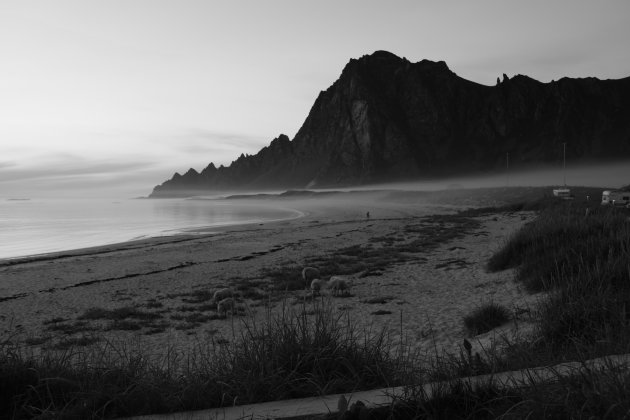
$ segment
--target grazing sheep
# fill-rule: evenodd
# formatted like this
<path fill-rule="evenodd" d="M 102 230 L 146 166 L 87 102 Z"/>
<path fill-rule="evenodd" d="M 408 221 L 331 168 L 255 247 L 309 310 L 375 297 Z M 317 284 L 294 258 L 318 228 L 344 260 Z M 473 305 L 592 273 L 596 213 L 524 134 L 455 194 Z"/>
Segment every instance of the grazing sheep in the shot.
<path fill-rule="evenodd" d="M 348 281 L 344 278 L 339 276 L 332 276 L 327 283 L 327 288 L 331 290 L 331 294 L 337 296 L 342 295 L 346 295 L 349 293 L 350 285 Z"/>
<path fill-rule="evenodd" d="M 312 280 L 321 278 L 321 276 L 320 272 L 317 268 L 311 267 L 305 267 L 302 271 L 302 277 L 306 285 L 310 284 Z"/>
<path fill-rule="evenodd" d="M 323 280 L 316 278 L 317 279 L 313 279 L 310 285 L 311 291 L 313 295 L 315 295 L 319 294 L 322 289 L 326 288 L 327 283 Z"/>
<path fill-rule="evenodd" d="M 226 298 L 217 303 L 217 313 L 226 315 L 229 309 L 230 310 L 234 310 L 235 308 L 235 302 L 233 298 Z"/>
<path fill-rule="evenodd" d="M 216 291 L 213 296 L 215 302 L 218 302 L 230 297 L 232 297 L 234 293 L 233 292 L 230 288 L 224 288 Z"/>

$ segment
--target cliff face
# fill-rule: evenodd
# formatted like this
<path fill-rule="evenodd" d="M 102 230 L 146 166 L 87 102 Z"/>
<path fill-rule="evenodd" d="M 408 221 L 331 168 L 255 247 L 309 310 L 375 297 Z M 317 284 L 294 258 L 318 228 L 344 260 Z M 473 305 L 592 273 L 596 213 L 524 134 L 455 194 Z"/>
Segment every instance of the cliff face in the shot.
<path fill-rule="evenodd" d="M 480 85 L 457 76 L 442 62 L 421 61 L 413 63 L 383 51 L 348 62 L 339 79 L 329 88 L 320 93 L 303 125 L 292 141 L 282 134 L 253 156 L 241 156 L 228 167 L 216 168 L 212 163 L 200 173 L 191 169 L 184 175 L 177 174 L 153 190 L 152 196 L 171 196 L 185 190 L 207 191 L 232 189 L 287 188 L 342 186 L 416 178 L 428 175 L 449 175 L 491 170 L 505 164 L 505 153 L 510 152 L 510 162 L 546 162 L 559 159 L 562 142 L 569 143 L 567 158 L 603 159 L 630 155 L 630 78 L 617 80 L 579 79 L 564 79 L 546 84 L 521 75 L 509 79 L 505 76 L 492 87 Z"/>

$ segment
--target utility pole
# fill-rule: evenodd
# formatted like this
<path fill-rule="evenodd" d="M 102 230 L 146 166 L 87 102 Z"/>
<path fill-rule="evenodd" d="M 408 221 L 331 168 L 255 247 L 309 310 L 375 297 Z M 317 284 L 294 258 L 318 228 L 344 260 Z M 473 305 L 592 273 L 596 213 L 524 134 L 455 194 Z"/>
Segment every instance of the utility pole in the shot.
<path fill-rule="evenodd" d="M 506 152 L 506 186 L 509 187 L 509 152 Z"/>
<path fill-rule="evenodd" d="M 564 187 L 566 187 L 566 142 L 563 142 L 563 177 Z"/>

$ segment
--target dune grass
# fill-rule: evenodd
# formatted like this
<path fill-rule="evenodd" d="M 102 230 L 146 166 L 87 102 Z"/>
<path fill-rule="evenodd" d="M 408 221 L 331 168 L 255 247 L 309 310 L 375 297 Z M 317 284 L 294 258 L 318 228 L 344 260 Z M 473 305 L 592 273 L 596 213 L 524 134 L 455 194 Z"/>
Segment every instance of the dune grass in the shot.
<path fill-rule="evenodd" d="M 9 339 L 0 346 L 0 417 L 16 419 L 29 418 L 41 415 L 47 418 L 74 419 L 102 418 L 189 410 L 358 390 L 405 383 L 413 361 L 409 353 L 395 351 L 385 331 L 358 331 L 347 315 L 334 310 L 327 300 L 315 301 L 312 308 L 284 306 L 279 312 L 268 311 L 263 322 L 256 323 L 253 317 L 244 317 L 240 335 L 199 344 L 190 354 L 169 353 L 167 357 L 157 360 L 150 357 L 140 349 L 130 350 L 124 343 L 98 342 L 90 347 L 70 346 L 61 350 L 29 353 Z"/>
<path fill-rule="evenodd" d="M 630 340 L 630 229 L 630 213 L 625 209 L 558 201 L 543 211 L 536 220 L 517 232 L 489 262 L 488 267 L 493 270 L 515 267 L 517 271 L 517 280 L 523 283 L 527 290 L 551 292 L 539 307 L 540 314 L 539 335 L 542 343 L 558 350 L 565 350 L 577 343 L 592 350 L 601 347 L 599 351 L 619 345 L 625 347 Z"/>
<path fill-rule="evenodd" d="M 488 268 L 493 271 L 517 267 L 517 278 L 532 292 L 549 290 L 567 285 L 573 278 L 586 270 L 585 278 L 605 272 L 606 276 L 614 276 L 609 281 L 617 286 L 621 286 L 621 278 L 627 278 L 627 260 L 630 250 L 630 225 L 627 211 L 622 209 L 562 201 L 557 201 L 541 212 L 536 220 L 515 234 L 501 250 L 492 257 L 488 263 Z"/>

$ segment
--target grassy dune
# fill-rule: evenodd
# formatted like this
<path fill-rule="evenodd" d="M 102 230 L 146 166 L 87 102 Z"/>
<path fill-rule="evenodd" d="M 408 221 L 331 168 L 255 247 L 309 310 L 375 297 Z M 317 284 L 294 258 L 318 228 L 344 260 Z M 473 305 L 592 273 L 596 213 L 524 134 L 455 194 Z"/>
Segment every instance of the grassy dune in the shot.
<path fill-rule="evenodd" d="M 573 351 L 577 345 L 587 347 L 590 352 L 600 353 L 595 347 L 602 347 L 602 351 L 625 350 L 629 341 L 630 297 L 630 212 L 626 209 L 601 206 L 597 203 L 593 204 L 557 201 L 549 203 L 536 220 L 514 235 L 511 239 L 488 263 L 489 270 L 499 270 L 511 267 L 517 267 L 517 279 L 531 292 L 543 291 L 552 292 L 549 297 L 540 307 L 540 338 L 551 351 Z"/>
<path fill-rule="evenodd" d="M 409 354 L 393 350 L 386 335 L 382 332 L 356 331 L 350 318 L 334 311 L 325 299 L 315 303 L 314 309 L 286 307 L 279 313 L 268 312 L 264 323 L 256 324 L 246 317 L 239 321 L 246 323 L 242 333 L 231 341 L 202 343 L 190 354 L 173 353 L 163 360 L 151 360 L 141 352 L 128 349 L 124 343 L 106 343 L 89 349 L 78 347 L 36 355 L 26 353 L 6 340 L 0 348 L 0 417 L 22 419 L 44 416 L 68 419 L 107 418 L 122 416 L 190 410 L 271 400 L 277 400 L 402 384 L 408 380 Z"/>
<path fill-rule="evenodd" d="M 548 365 L 569 360 L 586 360 L 593 357 L 630 352 L 630 210 L 622 208 L 602 207 L 598 201 L 561 201 L 549 197 L 524 204 L 539 211 L 538 217 L 515 234 L 488 262 L 488 269 L 496 271 L 516 267 L 518 280 L 531 292 L 547 292 L 535 315 L 537 326 L 533 337 L 526 342 L 509 343 L 507 351 L 501 354 L 484 354 L 477 373 L 517 369 L 529 366 Z M 630 370 L 621 368 L 587 372 L 571 377 L 558 376 L 556 381 L 545 383 L 532 382 L 518 389 L 504 389 L 491 385 L 474 390 L 462 384 L 456 384 L 442 391 L 440 396 L 427 399 L 417 394 L 396 407 L 389 407 L 394 418 L 494 418 L 510 419 L 535 418 L 589 419 L 593 418 L 624 419 L 630 417 Z M 445 358 L 433 367 L 441 379 L 471 370 L 466 354 L 457 357 Z M 504 316 L 501 310 L 487 308 L 470 315 L 468 322 L 489 322 Z"/>

